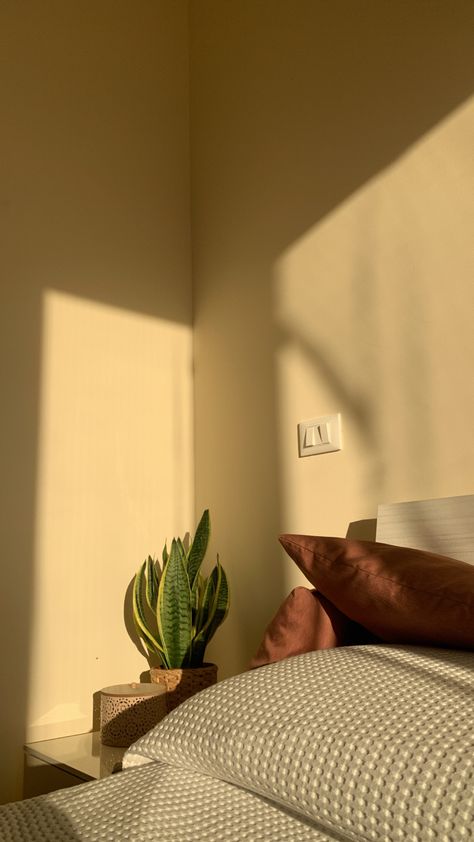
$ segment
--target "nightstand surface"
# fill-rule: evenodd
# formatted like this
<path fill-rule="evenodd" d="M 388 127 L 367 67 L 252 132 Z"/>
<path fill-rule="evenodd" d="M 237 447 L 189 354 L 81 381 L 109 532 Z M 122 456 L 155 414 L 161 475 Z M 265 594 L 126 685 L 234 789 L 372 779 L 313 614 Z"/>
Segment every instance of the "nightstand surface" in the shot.
<path fill-rule="evenodd" d="M 82 780 L 94 780 L 111 774 L 115 768 L 121 761 L 126 749 L 101 745 L 99 731 L 29 743 L 24 746 L 27 759 L 35 758 L 49 765 L 54 766 Z"/>

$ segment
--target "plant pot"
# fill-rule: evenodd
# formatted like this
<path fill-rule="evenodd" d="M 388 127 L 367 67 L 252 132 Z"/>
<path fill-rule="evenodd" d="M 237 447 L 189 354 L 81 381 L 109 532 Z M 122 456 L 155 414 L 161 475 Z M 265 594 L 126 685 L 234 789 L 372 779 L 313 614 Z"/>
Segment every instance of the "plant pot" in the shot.
<path fill-rule="evenodd" d="M 166 704 L 168 713 L 184 701 L 196 693 L 216 683 L 217 681 L 217 666 L 214 664 L 204 664 L 200 667 L 192 668 L 184 668 L 166 669 L 161 667 L 157 668 L 150 668 L 150 674 L 152 683 L 163 685 L 166 689 Z"/>

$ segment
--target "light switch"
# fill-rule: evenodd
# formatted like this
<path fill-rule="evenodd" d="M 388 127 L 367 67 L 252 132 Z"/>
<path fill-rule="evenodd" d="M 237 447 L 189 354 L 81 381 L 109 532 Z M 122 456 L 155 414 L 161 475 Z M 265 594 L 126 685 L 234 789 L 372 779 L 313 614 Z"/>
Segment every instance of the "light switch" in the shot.
<path fill-rule="evenodd" d="M 328 444 L 330 440 L 329 437 L 328 426 L 325 422 L 317 425 L 307 426 L 305 430 L 304 444 L 304 448 L 318 446 L 322 444 Z"/>
<path fill-rule="evenodd" d="M 341 449 L 341 418 L 340 413 L 328 416 L 324 416 L 306 421 L 302 422 L 298 425 L 299 453 L 300 456 L 305 456 L 337 451 Z"/>

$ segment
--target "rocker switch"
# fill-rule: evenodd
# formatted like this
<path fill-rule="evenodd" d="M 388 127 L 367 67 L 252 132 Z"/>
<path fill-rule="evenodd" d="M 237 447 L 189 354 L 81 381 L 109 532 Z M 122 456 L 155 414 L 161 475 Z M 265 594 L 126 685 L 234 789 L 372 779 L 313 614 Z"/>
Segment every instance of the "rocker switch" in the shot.
<path fill-rule="evenodd" d="M 298 425 L 299 455 L 302 456 L 314 455 L 327 452 L 337 451 L 341 449 L 341 423 L 340 414 L 336 414 L 329 416 L 324 416 L 303 422 Z"/>
<path fill-rule="evenodd" d="M 323 444 L 327 444 L 330 442 L 328 426 L 325 422 L 317 425 L 308 426 L 305 431 L 304 448 L 311 447 Z"/>

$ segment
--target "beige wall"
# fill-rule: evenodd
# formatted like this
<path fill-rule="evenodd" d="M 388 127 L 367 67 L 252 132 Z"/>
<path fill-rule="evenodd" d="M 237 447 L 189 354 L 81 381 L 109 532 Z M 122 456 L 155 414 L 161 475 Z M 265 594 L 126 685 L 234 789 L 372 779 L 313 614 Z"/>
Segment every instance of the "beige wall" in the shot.
<path fill-rule="evenodd" d="M 275 540 L 281 530 L 344 533 L 350 520 L 373 516 L 378 501 L 472 492 L 470 287 L 466 265 L 471 105 L 471 3 L 311 0 L 191 0 L 192 211 L 195 314 L 196 511 L 211 507 L 214 544 L 231 576 L 232 610 L 209 652 L 224 676 L 245 667 L 269 614 L 297 579 Z M 22 740 L 88 729 L 91 723 L 93 693 L 106 684 L 136 678 L 145 664 L 126 634 L 122 614 L 124 592 L 144 553 L 160 551 L 164 539 L 191 526 L 193 480 L 187 22 L 185 1 L 47 3 L 3 4 L 0 25 L 6 69 L 0 163 L 1 330 L 0 335 L 2 508 L 0 800 L 19 794 Z M 340 454 L 297 460 L 296 422 L 330 411 L 342 412 L 345 449 Z"/>
<path fill-rule="evenodd" d="M 473 459 L 473 394 L 472 269 L 467 263 L 472 205 L 472 30 L 473 4 L 466 2 L 342 2 L 267 0 L 201 0 L 192 4 L 193 245 L 195 310 L 196 506 L 210 505 L 215 525 L 214 542 L 230 572 L 233 608 L 210 653 L 228 674 L 245 666 L 272 611 L 299 578 L 275 540 L 280 531 L 344 535 L 350 521 L 374 517 L 378 502 L 472 493 Z M 296 424 L 301 420 L 338 410 L 342 415 L 344 448 L 340 453 L 297 459 Z"/>
<path fill-rule="evenodd" d="M 43 2 L 3 4 L 0 19 L 2 38 L 2 127 L 0 143 L 0 232 L 1 276 L 0 343 L 2 504 L 0 511 L 2 546 L 1 630 L 0 801 L 20 793 L 23 741 L 88 730 L 92 723 L 92 693 L 109 684 L 138 679 L 146 664 L 127 634 L 123 616 L 125 594 L 132 575 L 147 552 L 159 552 L 166 537 L 189 528 L 193 523 L 191 319 L 187 11 L 184 0 L 131 3 L 127 0 L 73 3 Z"/>

